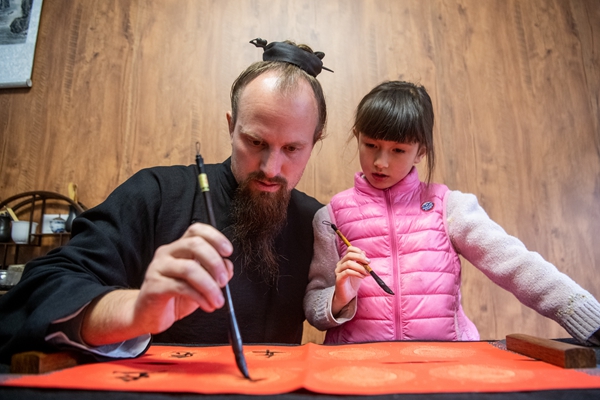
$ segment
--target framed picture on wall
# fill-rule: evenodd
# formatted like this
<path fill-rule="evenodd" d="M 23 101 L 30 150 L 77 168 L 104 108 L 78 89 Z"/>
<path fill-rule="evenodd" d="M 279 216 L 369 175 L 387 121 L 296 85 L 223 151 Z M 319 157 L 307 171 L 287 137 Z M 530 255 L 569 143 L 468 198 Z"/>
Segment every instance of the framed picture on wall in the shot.
<path fill-rule="evenodd" d="M 0 0 L 0 88 L 32 87 L 31 77 L 39 23 L 43 0 Z"/>

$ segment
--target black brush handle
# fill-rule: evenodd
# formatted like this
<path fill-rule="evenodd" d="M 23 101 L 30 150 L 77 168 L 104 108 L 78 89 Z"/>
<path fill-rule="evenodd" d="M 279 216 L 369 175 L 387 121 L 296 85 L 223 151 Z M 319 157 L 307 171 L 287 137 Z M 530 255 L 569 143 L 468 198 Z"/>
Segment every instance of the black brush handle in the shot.
<path fill-rule="evenodd" d="M 227 284 L 224 289 L 228 305 L 229 321 L 229 338 L 234 352 L 236 363 L 238 368 L 245 378 L 250 379 L 250 378 L 246 361 L 243 351 L 243 346 L 240 332 L 234 310 L 229 287 Z"/>
<path fill-rule="evenodd" d="M 228 309 L 229 323 L 229 339 L 233 349 L 238 368 L 245 378 L 250 379 L 245 357 L 243 351 L 242 340 L 234 309 L 230 291 L 228 284 L 223 288 Z M 204 167 L 203 159 L 198 152 L 196 156 L 196 161 L 199 172 L 198 178 L 201 190 L 204 198 L 209 221 L 210 225 L 216 228 L 217 225 L 213 209 L 212 200 L 209 189 L 208 180 Z"/>

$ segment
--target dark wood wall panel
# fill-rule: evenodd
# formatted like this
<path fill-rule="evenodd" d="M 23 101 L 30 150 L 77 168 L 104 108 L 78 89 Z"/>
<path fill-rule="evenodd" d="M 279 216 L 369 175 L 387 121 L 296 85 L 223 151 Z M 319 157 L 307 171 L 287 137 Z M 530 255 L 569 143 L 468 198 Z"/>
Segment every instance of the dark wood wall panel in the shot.
<path fill-rule="evenodd" d="M 207 162 L 218 162 L 229 156 L 230 146 L 225 117 L 229 107 L 229 87 L 239 72 L 262 54 L 247 41 L 260 36 L 270 41 L 291 39 L 327 53 L 323 63 L 336 73 L 323 72 L 319 77 L 326 92 L 329 115 L 326 140 L 316 146 L 299 188 L 326 203 L 334 194 L 350 186 L 358 165 L 355 142 L 347 142 L 356 103 L 375 85 L 387 79 L 412 80 L 427 86 L 435 105 L 437 166 L 434 179 L 460 191 L 475 193 L 492 219 L 600 298 L 599 264 L 600 210 L 600 2 L 593 0 L 404 0 L 248 1 L 226 0 L 46 0 L 43 6 L 31 88 L 0 91 L 0 199 L 29 190 L 49 190 L 67 194 L 68 181 L 78 183 L 80 200 L 90 207 L 102 201 L 114 188 L 138 170 L 155 165 L 187 164 L 193 162 L 195 141 L 200 141 Z M 553 322 L 537 315 L 466 262 L 463 274 L 463 304 L 485 339 L 520 332 L 546 337 L 565 336 L 565 332 Z"/>

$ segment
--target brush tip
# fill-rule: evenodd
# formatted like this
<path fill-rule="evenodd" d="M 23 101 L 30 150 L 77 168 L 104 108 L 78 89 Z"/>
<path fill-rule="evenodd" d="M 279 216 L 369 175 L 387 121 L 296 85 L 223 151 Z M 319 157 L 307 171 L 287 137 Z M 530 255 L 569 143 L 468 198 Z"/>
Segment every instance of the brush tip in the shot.
<path fill-rule="evenodd" d="M 242 374 L 246 379 L 252 380 L 249 374 L 248 368 L 246 363 L 245 360 L 238 359 L 237 362 L 238 368 Z"/>

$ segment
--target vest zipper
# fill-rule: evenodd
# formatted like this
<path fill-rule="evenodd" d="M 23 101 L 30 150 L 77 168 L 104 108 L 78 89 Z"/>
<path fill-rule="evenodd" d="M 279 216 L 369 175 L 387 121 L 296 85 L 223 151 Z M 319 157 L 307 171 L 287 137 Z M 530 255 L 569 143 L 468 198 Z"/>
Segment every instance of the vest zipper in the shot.
<path fill-rule="evenodd" d="M 395 340 L 403 340 L 402 329 L 402 318 L 401 314 L 402 296 L 399 279 L 400 279 L 400 275 L 398 261 L 398 246 L 397 233 L 395 229 L 394 216 L 392 206 L 391 191 L 388 189 L 385 190 L 385 197 L 388 217 L 388 221 L 391 237 L 391 246 L 392 252 L 391 256 L 392 260 L 392 269 L 394 282 L 393 283 L 395 296 L 393 300 Z"/>

